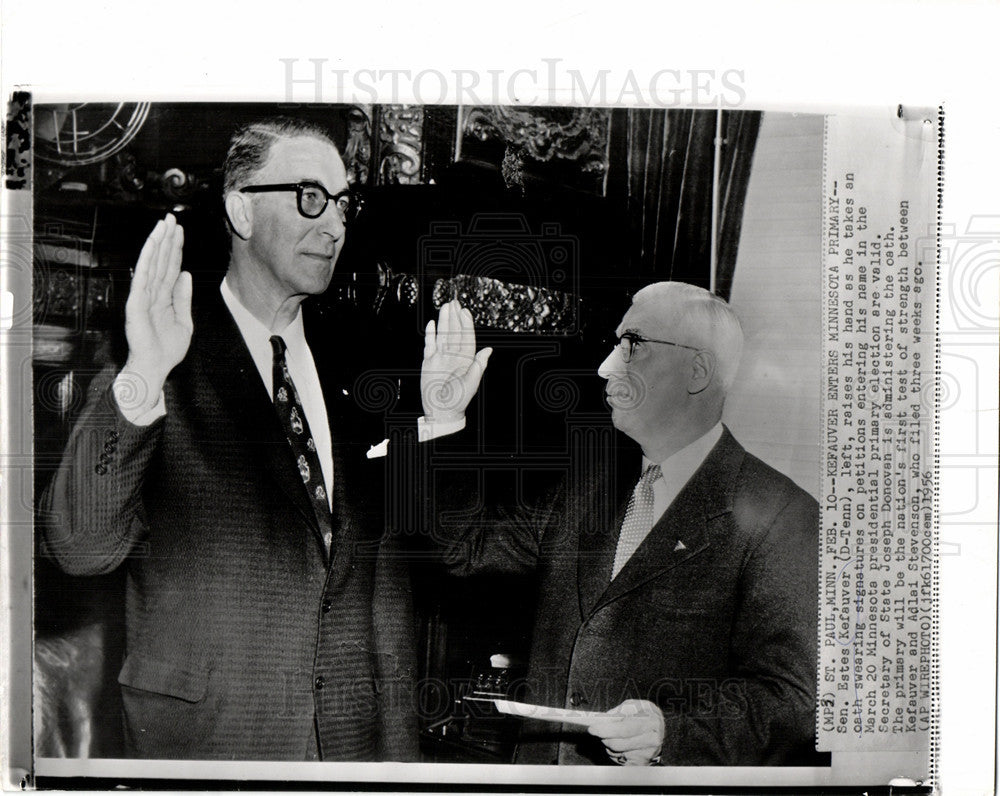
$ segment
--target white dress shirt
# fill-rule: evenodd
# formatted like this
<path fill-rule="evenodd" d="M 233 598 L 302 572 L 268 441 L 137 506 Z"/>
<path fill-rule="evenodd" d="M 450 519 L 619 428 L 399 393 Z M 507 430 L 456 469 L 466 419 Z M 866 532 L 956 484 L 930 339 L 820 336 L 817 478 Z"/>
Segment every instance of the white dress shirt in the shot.
<path fill-rule="evenodd" d="M 234 319 L 273 403 L 273 350 L 269 338 L 277 333 L 286 343 L 286 364 L 300 398 L 311 434 L 316 445 L 328 501 L 332 507 L 333 467 L 331 435 L 322 391 L 312 355 L 305 339 L 301 307 L 291 323 L 281 332 L 272 332 L 250 313 L 231 290 L 225 278 L 220 285 L 221 296 Z M 120 410 L 125 419 L 136 425 L 149 425 L 167 413 L 162 390 L 154 407 L 142 412 L 136 410 L 134 397 L 130 400 L 125 396 L 136 396 L 138 392 L 130 382 L 130 375 L 122 372 L 114 382 L 113 391 Z"/>
<path fill-rule="evenodd" d="M 248 311 L 231 290 L 224 278 L 220 287 L 221 294 L 240 331 L 269 395 L 273 402 L 273 349 L 269 339 L 276 334 L 286 343 L 286 364 L 302 405 L 311 434 L 316 445 L 328 501 L 332 509 L 333 477 L 332 444 L 327 412 L 319 378 L 311 352 L 305 338 L 301 307 L 295 317 L 282 331 L 271 331 Z"/>
<path fill-rule="evenodd" d="M 286 345 L 286 363 L 302 404 L 310 431 L 316 444 L 328 499 L 332 509 L 333 479 L 332 441 L 325 402 L 312 355 L 305 338 L 301 307 L 292 322 L 282 332 L 272 332 L 251 314 L 232 291 L 224 278 L 220 285 L 220 292 L 226 305 L 234 319 L 273 403 L 273 351 L 269 338 L 275 334 L 281 336 Z M 136 425 L 147 426 L 166 414 L 165 398 L 162 390 L 155 405 L 144 411 L 138 411 L 137 406 L 142 404 L 144 396 L 132 381 L 131 374 L 120 373 L 113 384 L 113 390 L 119 409 L 126 420 Z M 421 442 L 454 433 L 465 427 L 465 416 L 455 421 L 430 423 L 423 417 L 418 419 L 418 437 Z M 384 440 L 368 455 L 386 455 Z"/>

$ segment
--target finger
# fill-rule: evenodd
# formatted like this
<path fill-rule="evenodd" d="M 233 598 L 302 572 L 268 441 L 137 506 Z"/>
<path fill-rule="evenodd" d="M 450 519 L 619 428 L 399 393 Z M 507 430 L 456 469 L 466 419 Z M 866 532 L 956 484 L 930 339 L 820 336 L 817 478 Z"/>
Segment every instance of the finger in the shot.
<path fill-rule="evenodd" d="M 467 394 L 471 396 L 476 392 L 486 368 L 490 357 L 492 353 L 492 348 L 486 348 L 476 354 L 468 369 L 462 378 L 463 386 Z"/>
<path fill-rule="evenodd" d="M 633 748 L 633 745 L 626 742 L 620 738 L 602 738 L 601 741 L 608 750 L 615 753 L 621 753 Z"/>
<path fill-rule="evenodd" d="M 617 715 L 627 717 L 639 715 L 645 712 L 643 701 L 639 700 L 630 699 L 623 702 L 608 712 L 613 715 Z"/>
<path fill-rule="evenodd" d="M 459 338 L 461 334 L 461 323 L 459 310 L 460 306 L 457 300 L 452 300 L 445 305 L 444 310 L 447 321 L 444 333 L 443 338 L 439 338 L 439 344 L 446 353 L 459 353 L 461 347 L 459 342 Z"/>
<path fill-rule="evenodd" d="M 608 749 L 608 755 L 617 765 L 624 766 L 649 766 L 658 749 L 650 747 L 625 753 L 615 753 Z"/>
<path fill-rule="evenodd" d="M 626 759 L 624 765 L 637 766 L 649 766 L 653 758 L 658 752 L 657 748 L 648 747 L 646 748 L 632 751 L 627 753 Z"/>
<path fill-rule="evenodd" d="M 656 732 L 650 731 L 637 736 L 621 737 L 607 737 L 600 739 L 606 748 L 618 753 L 633 752 L 643 749 L 658 746 L 659 742 Z"/>
<path fill-rule="evenodd" d="M 134 271 L 126 304 L 126 312 L 139 310 L 148 306 L 149 302 L 150 281 L 153 274 L 156 258 L 162 235 L 163 223 L 161 219 L 154 227 L 148 236 L 139 255 Z"/>
<path fill-rule="evenodd" d="M 433 319 L 427 322 L 425 329 L 424 342 L 424 351 L 423 356 L 425 360 L 432 358 L 436 352 L 436 325 Z"/>
<path fill-rule="evenodd" d="M 612 733 L 618 737 L 630 737 L 639 735 L 656 729 L 657 724 L 656 720 L 650 717 L 638 716 L 638 717 L 626 717 L 618 726 L 617 733 Z"/>
<path fill-rule="evenodd" d="M 157 266 L 158 277 L 172 289 L 172 284 L 168 282 L 170 268 L 179 234 L 182 234 L 181 228 L 177 223 L 176 217 L 172 213 L 168 213 L 164 220 L 164 237 L 159 254 L 159 261 Z"/>
<path fill-rule="evenodd" d="M 172 298 L 175 316 L 179 323 L 189 328 L 193 326 L 191 314 L 191 305 L 193 289 L 191 273 L 185 271 L 180 273 L 176 279 L 172 293 Z"/>
<path fill-rule="evenodd" d="M 462 355 L 471 360 L 475 354 L 474 341 L 474 325 L 471 321 L 471 313 L 462 307 L 458 300 L 453 300 L 452 305 L 452 346 L 455 353 Z M 467 333 L 472 335 L 472 344 L 467 346 L 466 339 Z M 465 314 L 469 314 L 469 323 L 466 324 Z"/>
<path fill-rule="evenodd" d="M 602 739 L 635 737 L 651 731 L 655 731 L 656 727 L 651 721 L 641 717 L 627 717 L 616 721 L 602 720 L 591 725 L 587 730 L 592 734 L 596 735 Z"/>
<path fill-rule="evenodd" d="M 173 245 L 176 228 L 176 220 L 174 216 L 168 213 L 164 219 L 162 238 L 157 250 L 155 266 L 155 275 L 151 281 L 151 289 L 154 303 L 164 303 L 169 300 L 173 285 L 165 283 L 170 260 L 170 255 Z"/>
<path fill-rule="evenodd" d="M 449 301 L 441 305 L 441 309 L 438 312 L 438 331 L 436 341 L 438 351 L 448 351 L 448 334 L 451 323 L 451 302 Z"/>
<path fill-rule="evenodd" d="M 460 331 L 458 342 L 459 352 L 464 356 L 471 358 L 476 354 L 475 348 L 476 342 L 474 320 L 471 311 L 466 308 L 459 307 L 456 314 Z"/>
<path fill-rule="evenodd" d="M 587 726 L 588 733 L 602 738 L 614 735 L 621 735 L 621 725 L 624 718 L 611 717 L 607 717 L 596 720 Z"/>
<path fill-rule="evenodd" d="M 163 277 L 160 289 L 159 289 L 161 301 L 165 302 L 172 301 L 174 292 L 181 267 L 183 251 L 184 234 L 183 227 L 175 223 L 168 231 L 162 246 L 164 264 Z"/>
<path fill-rule="evenodd" d="M 168 284 L 174 284 L 180 271 L 183 256 L 184 234 L 184 229 L 181 225 L 177 224 L 174 229 L 174 235 L 168 252 L 167 275 L 166 279 Z"/>
<path fill-rule="evenodd" d="M 137 278 L 144 288 L 155 274 L 155 266 L 159 245 L 162 239 L 163 221 L 159 220 L 147 237 L 141 250 L 133 274 L 133 283 Z"/>

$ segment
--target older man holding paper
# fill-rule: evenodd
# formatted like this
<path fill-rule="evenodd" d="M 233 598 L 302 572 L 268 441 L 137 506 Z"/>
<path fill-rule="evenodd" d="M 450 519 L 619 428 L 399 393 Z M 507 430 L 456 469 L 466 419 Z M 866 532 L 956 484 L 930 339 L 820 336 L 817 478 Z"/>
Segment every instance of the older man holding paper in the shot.
<path fill-rule="evenodd" d="M 792 764 L 809 759 L 814 729 L 818 504 L 809 494 L 744 450 L 721 421 L 727 391 L 735 380 L 742 344 L 741 325 L 726 302 L 695 286 L 660 282 L 638 292 L 617 330 L 618 343 L 600 366 L 615 427 L 638 444 L 628 481 L 599 466 L 562 485 L 543 506 L 479 508 L 475 484 L 464 492 L 455 484 L 435 492 L 438 510 L 447 508 L 449 523 L 436 522 L 434 530 L 453 574 L 536 572 L 539 594 L 523 706 L 512 711 L 530 715 L 522 729 L 516 759 L 520 763 L 652 765 L 737 765 Z M 422 384 L 426 415 L 441 422 L 461 419 L 478 378 L 472 315 L 451 303 L 427 329 Z M 617 514 L 600 511 L 600 505 L 617 505 Z M 456 529 L 455 516 L 472 518 Z M 605 451 L 588 451 L 599 460 Z"/>

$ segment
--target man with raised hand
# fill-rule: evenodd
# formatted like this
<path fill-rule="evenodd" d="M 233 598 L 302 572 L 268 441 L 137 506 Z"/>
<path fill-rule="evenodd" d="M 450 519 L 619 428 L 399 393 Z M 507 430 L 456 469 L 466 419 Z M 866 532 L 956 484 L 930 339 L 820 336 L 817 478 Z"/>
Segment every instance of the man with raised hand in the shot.
<path fill-rule="evenodd" d="M 319 760 L 415 760 L 417 732 L 412 694 L 414 667 L 411 596 L 404 560 L 384 537 L 384 457 L 373 455 L 384 436 L 383 420 L 353 398 L 354 377 L 370 356 L 356 329 L 337 329 L 338 318 L 323 317 L 305 300 L 326 291 L 357 205 L 336 146 L 322 129 L 294 119 L 277 118 L 244 126 L 232 138 L 224 169 L 224 202 L 231 235 L 229 268 L 219 289 L 206 291 L 192 316 L 191 276 L 181 271 L 183 231 L 170 214 L 156 225 L 138 259 L 126 307 L 127 362 L 96 377 L 57 474 L 43 499 L 44 548 L 69 574 L 97 574 L 126 566 L 126 655 L 118 679 L 122 689 L 126 754 L 139 757 Z"/>
<path fill-rule="evenodd" d="M 521 763 L 652 765 L 747 765 L 800 763 L 810 757 L 814 735 L 818 508 L 816 501 L 787 478 L 745 451 L 721 422 L 727 393 L 735 379 L 742 346 L 741 326 L 727 303 L 699 287 L 674 282 L 653 284 L 638 292 L 616 331 L 618 343 L 600 366 L 614 426 L 637 444 L 640 450 L 588 451 L 573 461 L 599 463 L 572 475 L 545 505 L 526 511 L 514 505 L 482 510 L 475 477 L 463 496 L 454 484 L 438 490 L 436 507 L 449 511 L 448 522 L 429 529 L 445 549 L 445 561 L 455 575 L 537 572 L 538 602 L 525 683 L 515 697 L 539 707 L 523 726 L 515 760 Z M 429 323 L 425 351 L 425 405 L 448 403 L 447 419 L 460 417 L 470 397 L 466 384 L 478 384 L 472 316 L 449 309 L 447 335 Z M 602 713 L 586 719 L 587 729 L 540 720 L 546 707 Z M 617 452 L 632 472 L 619 480 L 607 454 Z"/>

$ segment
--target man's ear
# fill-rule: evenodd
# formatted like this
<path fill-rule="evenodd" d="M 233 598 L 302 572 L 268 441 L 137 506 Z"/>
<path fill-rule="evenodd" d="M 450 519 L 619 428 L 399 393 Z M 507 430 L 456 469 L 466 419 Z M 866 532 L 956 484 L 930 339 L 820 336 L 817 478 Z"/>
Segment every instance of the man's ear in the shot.
<path fill-rule="evenodd" d="M 688 387 L 689 394 L 697 394 L 703 391 L 712 383 L 716 369 L 716 360 L 714 354 L 707 350 L 699 350 L 692 359 L 691 374 Z"/>
<path fill-rule="evenodd" d="M 252 230 L 253 212 L 253 204 L 250 197 L 237 191 L 231 191 L 225 198 L 224 203 L 227 216 L 233 232 L 241 239 L 247 240 L 250 236 Z"/>

